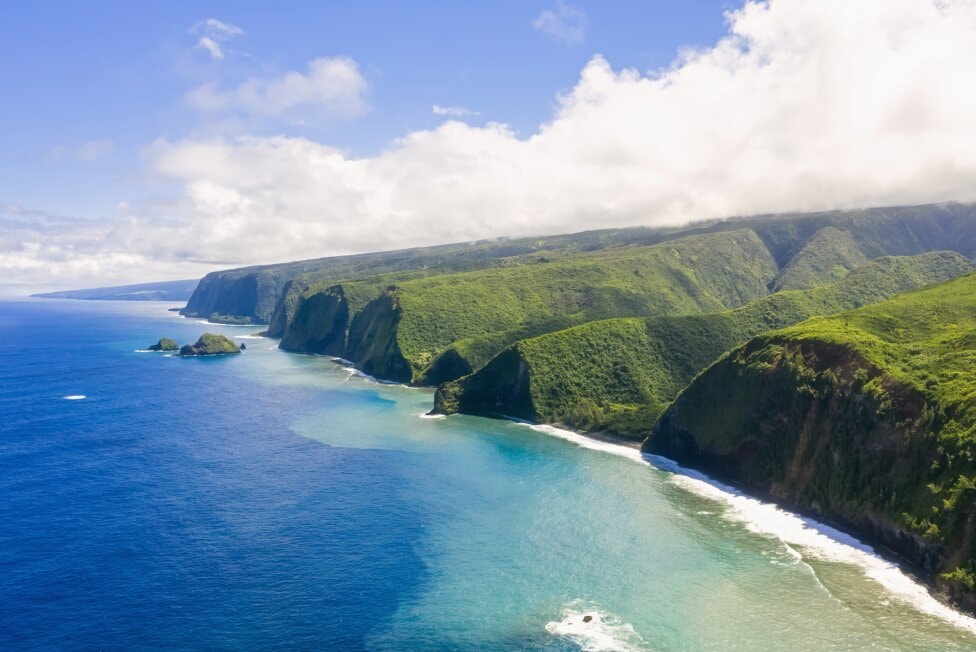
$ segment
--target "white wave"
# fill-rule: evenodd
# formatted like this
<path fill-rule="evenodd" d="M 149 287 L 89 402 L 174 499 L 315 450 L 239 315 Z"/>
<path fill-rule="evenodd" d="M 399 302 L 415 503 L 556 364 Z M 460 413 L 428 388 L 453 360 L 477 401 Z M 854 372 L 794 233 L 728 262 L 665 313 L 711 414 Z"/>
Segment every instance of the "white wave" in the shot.
<path fill-rule="evenodd" d="M 594 608 L 587 609 L 583 608 L 580 601 L 576 601 L 564 608 L 562 621 L 552 621 L 546 624 L 545 629 L 552 635 L 568 639 L 578 646 L 585 652 L 627 652 L 647 649 L 647 645 L 630 624 L 623 622 L 617 617 Z"/>
<path fill-rule="evenodd" d="M 432 414 L 428 412 L 423 412 L 418 415 L 421 419 L 442 420 L 447 418 L 447 416 L 443 414 Z"/>
<path fill-rule="evenodd" d="M 569 441 L 583 448 L 599 451 L 623 457 L 642 464 L 649 464 L 639 449 L 621 444 L 616 444 L 595 439 L 591 437 L 567 430 L 548 425 L 531 424 L 517 419 L 512 420 L 526 425 L 532 430 Z"/>
<path fill-rule="evenodd" d="M 388 387 L 395 387 L 407 389 L 428 389 L 421 387 L 417 387 L 395 381 L 381 379 L 366 373 L 356 368 L 351 361 L 342 358 L 331 356 L 325 356 L 330 358 L 341 369 L 347 372 L 347 379 L 356 376 L 369 383 L 381 385 Z"/>
<path fill-rule="evenodd" d="M 63 397 L 61 397 L 65 400 L 82 400 L 87 398 L 87 396 L 85 395 L 67 395 Z"/>
<path fill-rule="evenodd" d="M 530 425 L 530 429 L 572 442 L 582 447 L 615 455 L 671 473 L 671 481 L 689 491 L 724 504 L 728 507 L 720 516 L 738 522 L 754 533 L 779 539 L 792 552 L 819 560 L 854 565 L 894 596 L 918 610 L 976 634 L 976 619 L 961 613 L 938 601 L 927 589 L 901 570 L 898 565 L 884 559 L 869 546 L 852 536 L 818 521 L 789 512 L 777 506 L 746 495 L 699 472 L 682 467 L 668 458 L 645 454 L 628 446 L 595 440 L 580 434 L 546 425 Z"/>

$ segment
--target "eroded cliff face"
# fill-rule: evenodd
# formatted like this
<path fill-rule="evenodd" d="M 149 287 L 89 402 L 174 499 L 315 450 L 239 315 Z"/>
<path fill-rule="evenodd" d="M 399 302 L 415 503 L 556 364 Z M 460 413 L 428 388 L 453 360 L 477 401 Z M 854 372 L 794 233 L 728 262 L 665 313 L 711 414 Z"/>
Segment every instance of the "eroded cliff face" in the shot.
<path fill-rule="evenodd" d="M 358 370 L 381 379 L 403 383 L 411 383 L 413 374 L 411 366 L 401 353 L 397 337 L 397 329 L 401 316 L 397 287 L 390 287 L 370 302 L 354 316 L 349 328 L 348 337 L 343 357 L 353 363 Z"/>
<path fill-rule="evenodd" d="M 440 385 L 435 394 L 433 414 L 461 413 L 494 416 L 505 416 L 537 421 L 538 416 L 530 395 L 530 369 L 517 347 L 511 347 L 497 356 L 476 374 Z"/>
<path fill-rule="evenodd" d="M 268 328 L 262 335 L 274 338 L 284 338 L 289 326 L 292 321 L 302 299 L 304 292 L 309 288 L 304 282 L 297 279 L 292 279 L 285 284 L 272 312 Z"/>
<path fill-rule="evenodd" d="M 662 455 L 795 509 L 835 523 L 873 543 L 883 545 L 918 568 L 931 573 L 938 584 L 966 608 L 976 608 L 972 587 L 950 578 L 956 567 L 970 567 L 974 556 L 972 530 L 975 490 L 938 495 L 932 484 L 957 486 L 972 474 L 972 459 L 950 441 L 938 438 L 939 410 L 920 390 L 897 381 L 849 348 L 817 340 L 794 340 L 763 336 L 732 352 L 699 376 L 660 418 L 643 447 L 646 452 Z"/>
<path fill-rule="evenodd" d="M 220 272 L 209 274 L 202 279 L 185 307 L 180 314 L 190 317 L 197 317 L 216 322 L 241 323 L 260 323 L 261 320 L 257 313 L 258 293 L 258 279 L 256 275 L 229 277 Z"/>
<path fill-rule="evenodd" d="M 350 321 L 349 306 L 341 285 L 337 285 L 307 297 L 297 303 L 287 329 L 279 345 L 280 348 L 287 351 L 345 357 L 348 330 Z"/>

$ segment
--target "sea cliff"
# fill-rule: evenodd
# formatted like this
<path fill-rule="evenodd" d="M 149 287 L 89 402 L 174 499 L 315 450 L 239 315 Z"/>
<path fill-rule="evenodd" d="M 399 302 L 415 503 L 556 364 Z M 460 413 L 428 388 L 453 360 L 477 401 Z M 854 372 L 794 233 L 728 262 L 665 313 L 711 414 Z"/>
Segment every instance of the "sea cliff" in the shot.
<path fill-rule="evenodd" d="M 644 451 L 665 456 L 793 508 L 833 522 L 889 549 L 932 576 L 937 585 L 968 610 L 976 609 L 976 540 L 973 536 L 976 517 L 976 392 L 971 370 L 976 359 L 976 275 L 972 275 L 836 316 L 814 318 L 796 326 L 758 336 L 720 359 L 695 379 L 663 414 L 644 445 Z"/>

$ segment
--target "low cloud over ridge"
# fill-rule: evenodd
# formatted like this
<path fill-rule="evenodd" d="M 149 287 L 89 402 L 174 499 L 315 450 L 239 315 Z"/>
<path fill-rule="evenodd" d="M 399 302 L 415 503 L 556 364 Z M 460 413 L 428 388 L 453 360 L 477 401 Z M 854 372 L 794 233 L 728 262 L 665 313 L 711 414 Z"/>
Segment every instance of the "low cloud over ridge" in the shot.
<path fill-rule="evenodd" d="M 122 252 L 177 268 L 182 261 L 221 260 L 244 264 L 495 236 L 552 233 L 613 226 L 672 224 L 730 215 L 976 199 L 976 90 L 971 81 L 976 52 L 976 0 L 821 0 L 750 2 L 729 16 L 729 34 L 713 47 L 684 53 L 669 69 L 648 74 L 616 69 L 598 55 L 585 66 L 575 87 L 560 97 L 556 114 L 534 134 L 521 140 L 505 125 L 470 126 L 450 119 L 435 129 L 409 133 L 376 157 L 356 159 L 319 142 L 287 137 L 159 141 L 148 152 L 154 173 L 184 189 L 180 198 L 165 206 L 141 206 L 105 224 L 105 260 Z M 18 258 L 41 253 L 0 251 L 0 271 L 16 273 Z M 57 273 L 64 261 L 52 261 L 47 267 Z"/>

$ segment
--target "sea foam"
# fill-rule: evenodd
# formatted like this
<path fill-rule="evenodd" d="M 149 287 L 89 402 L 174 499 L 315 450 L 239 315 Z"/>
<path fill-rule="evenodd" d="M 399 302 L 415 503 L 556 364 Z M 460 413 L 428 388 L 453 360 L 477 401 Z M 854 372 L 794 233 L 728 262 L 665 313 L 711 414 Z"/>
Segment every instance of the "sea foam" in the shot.
<path fill-rule="evenodd" d="M 585 448 L 615 455 L 671 473 L 670 480 L 684 489 L 729 506 L 720 516 L 740 523 L 752 532 L 778 539 L 792 552 L 808 555 L 813 559 L 850 564 L 856 566 L 895 597 L 921 611 L 976 634 L 976 619 L 961 613 L 935 599 L 926 588 L 910 577 L 895 564 L 884 559 L 869 546 L 854 537 L 815 520 L 786 511 L 773 504 L 746 495 L 697 471 L 685 468 L 665 457 L 644 454 L 635 448 L 592 439 L 580 434 L 546 425 L 529 425 L 532 430 L 569 441 Z"/>
<path fill-rule="evenodd" d="M 72 400 L 70 401 L 81 400 L 85 399 L 88 397 L 85 395 L 68 395 L 63 397 L 61 397 L 65 400 Z"/>
<path fill-rule="evenodd" d="M 647 649 L 646 642 L 637 634 L 632 625 L 623 622 L 618 618 L 597 608 L 584 608 L 581 601 L 573 601 L 563 611 L 561 621 L 550 621 L 545 627 L 550 634 L 570 640 L 585 652 L 627 652 Z"/>

